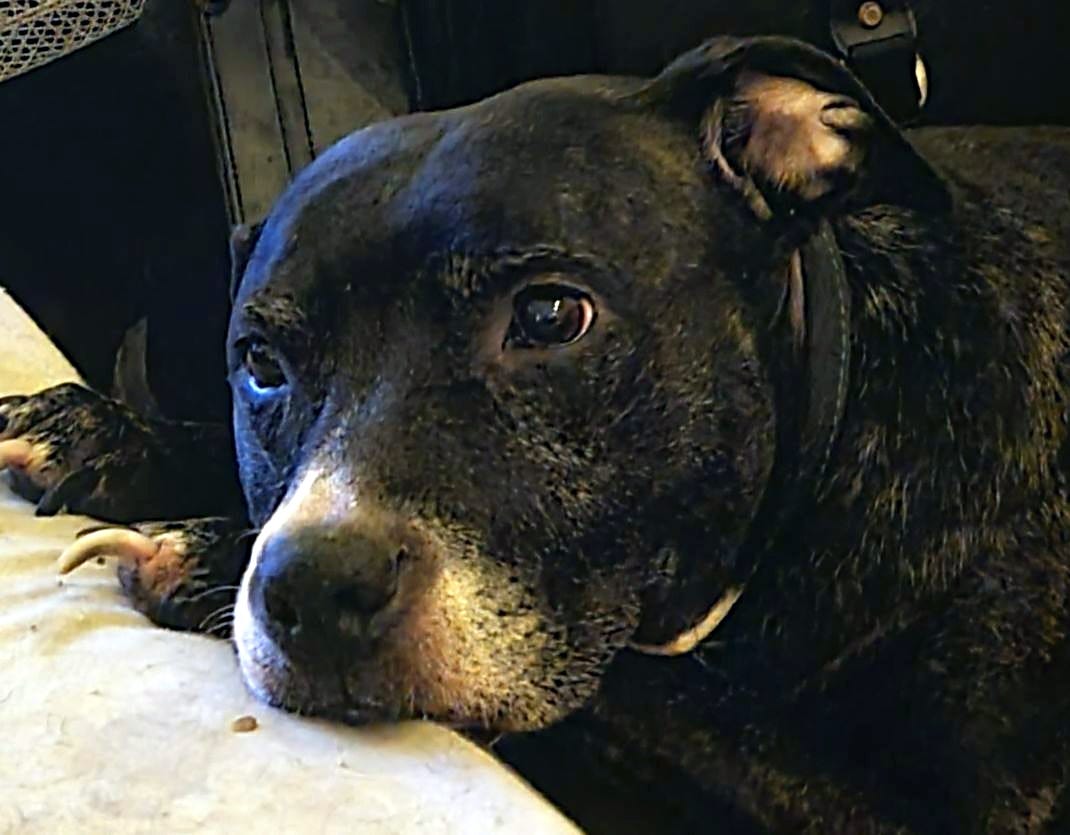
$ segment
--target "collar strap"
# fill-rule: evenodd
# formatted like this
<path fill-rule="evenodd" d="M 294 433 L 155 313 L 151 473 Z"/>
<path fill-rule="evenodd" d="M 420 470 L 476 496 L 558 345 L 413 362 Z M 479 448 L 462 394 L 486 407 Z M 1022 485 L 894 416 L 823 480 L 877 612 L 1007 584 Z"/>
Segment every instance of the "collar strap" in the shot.
<path fill-rule="evenodd" d="M 849 289 L 843 259 L 831 225 L 823 218 L 816 232 L 802 248 L 801 254 L 804 278 L 807 354 L 805 373 L 807 378 L 806 418 L 800 445 L 801 459 L 796 478 L 812 480 L 814 488 L 823 480 L 838 436 L 846 404 L 850 367 L 851 310 Z"/>
<path fill-rule="evenodd" d="M 801 266 L 800 288 L 803 328 L 803 349 L 781 369 L 777 406 L 781 418 L 794 414 L 802 414 L 802 421 L 778 420 L 777 452 L 767 487 L 737 560 L 749 580 L 765 552 L 804 505 L 821 494 L 831 457 L 839 436 L 847 399 L 851 357 L 851 298 L 843 258 L 831 224 L 823 218 L 799 251 Z"/>
<path fill-rule="evenodd" d="M 908 0 L 832 0 L 830 11 L 830 29 L 833 42 L 840 54 L 865 83 L 881 106 L 898 122 L 907 122 L 918 116 L 925 97 L 918 74 L 917 39 L 917 24 Z"/>

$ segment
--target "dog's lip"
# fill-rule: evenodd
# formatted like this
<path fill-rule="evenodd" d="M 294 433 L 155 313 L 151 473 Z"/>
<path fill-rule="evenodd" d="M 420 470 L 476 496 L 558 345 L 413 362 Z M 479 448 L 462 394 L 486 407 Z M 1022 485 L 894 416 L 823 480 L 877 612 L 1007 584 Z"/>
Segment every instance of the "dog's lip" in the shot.
<path fill-rule="evenodd" d="M 500 731 L 477 725 L 465 724 L 457 725 L 440 722 L 478 747 L 490 752 L 494 751 L 495 746 L 504 734 Z"/>
<path fill-rule="evenodd" d="M 344 669 L 336 669 L 338 685 L 342 699 L 335 709 L 338 714 L 338 719 L 346 724 L 359 726 L 382 723 L 395 722 L 405 718 L 400 705 L 394 702 L 368 696 L 355 695 L 347 682 Z"/>
<path fill-rule="evenodd" d="M 398 701 L 369 698 L 354 698 L 347 692 L 337 701 L 323 701 L 297 702 L 283 698 L 276 701 L 275 706 L 302 715 L 324 719 L 356 727 L 364 727 L 380 725 L 390 725 L 412 720 L 428 721 L 448 728 L 464 736 L 482 747 L 489 747 L 502 734 L 486 727 L 478 721 L 438 716 L 418 711 L 407 711 Z"/>
<path fill-rule="evenodd" d="M 337 711 L 337 718 L 346 724 L 360 726 L 398 721 L 392 711 L 387 710 L 380 704 L 372 702 L 365 703 L 349 704 L 340 707 Z"/>
<path fill-rule="evenodd" d="M 270 690 L 266 693 L 268 704 L 295 715 L 323 719 L 357 727 L 395 723 L 405 718 L 395 707 L 381 701 L 369 699 L 332 698 L 324 699 L 320 693 L 320 698 L 305 699 L 294 698 L 294 694 L 284 691 Z"/>

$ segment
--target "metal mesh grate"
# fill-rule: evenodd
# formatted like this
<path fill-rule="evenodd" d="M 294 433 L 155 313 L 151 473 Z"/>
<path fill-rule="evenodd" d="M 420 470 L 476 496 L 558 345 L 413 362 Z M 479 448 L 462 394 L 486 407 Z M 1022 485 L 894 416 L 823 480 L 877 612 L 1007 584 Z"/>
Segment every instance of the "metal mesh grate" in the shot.
<path fill-rule="evenodd" d="M 145 0 L 0 0 L 0 82 L 66 55 L 135 21 L 141 14 Z"/>

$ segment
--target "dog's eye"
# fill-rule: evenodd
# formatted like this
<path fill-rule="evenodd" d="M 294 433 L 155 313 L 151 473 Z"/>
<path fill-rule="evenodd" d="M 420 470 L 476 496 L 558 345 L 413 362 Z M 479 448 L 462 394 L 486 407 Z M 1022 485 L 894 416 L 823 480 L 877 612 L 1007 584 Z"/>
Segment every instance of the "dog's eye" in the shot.
<path fill-rule="evenodd" d="M 545 347 L 559 347 L 575 342 L 586 334 L 595 320 L 596 312 L 590 297 L 581 290 L 560 284 L 537 284 L 528 286 L 515 296 L 513 317 L 505 343 L 522 348 Z"/>
<path fill-rule="evenodd" d="M 245 346 L 243 362 L 255 388 L 264 391 L 279 388 L 286 383 L 285 374 L 281 366 L 269 350 L 263 343 L 252 341 Z"/>

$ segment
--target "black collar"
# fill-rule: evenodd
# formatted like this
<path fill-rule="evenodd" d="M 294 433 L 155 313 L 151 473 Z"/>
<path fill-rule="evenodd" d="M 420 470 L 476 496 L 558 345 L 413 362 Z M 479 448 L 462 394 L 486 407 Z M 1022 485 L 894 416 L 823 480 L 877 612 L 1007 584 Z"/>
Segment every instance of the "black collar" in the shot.
<path fill-rule="evenodd" d="M 847 398 L 851 356 L 851 300 L 844 263 L 834 232 L 828 220 L 822 220 L 816 232 L 801 249 L 805 294 L 806 336 L 805 387 L 805 420 L 799 440 L 799 458 L 797 478 L 811 481 L 811 488 L 818 489 L 823 482 L 832 452 L 838 438 Z"/>
<path fill-rule="evenodd" d="M 851 297 L 842 255 L 831 224 L 823 218 L 801 249 L 803 319 L 805 323 L 803 348 L 781 364 L 776 399 L 778 434 L 776 456 L 767 487 L 750 530 L 741 547 L 737 562 L 743 582 L 752 576 L 764 554 L 791 521 L 821 494 L 832 453 L 838 440 L 846 403 L 851 361 Z M 792 415 L 802 415 L 802 420 L 791 420 Z"/>

